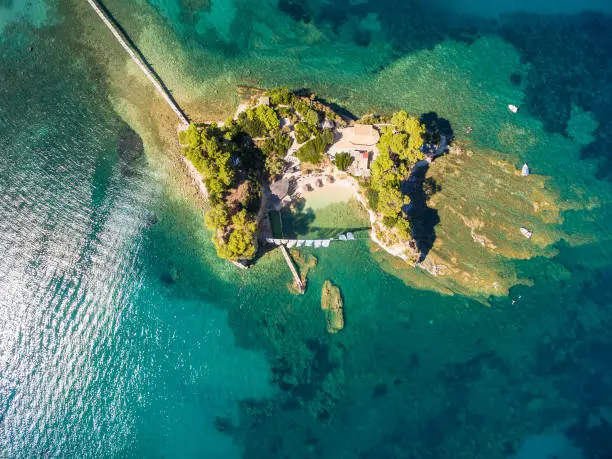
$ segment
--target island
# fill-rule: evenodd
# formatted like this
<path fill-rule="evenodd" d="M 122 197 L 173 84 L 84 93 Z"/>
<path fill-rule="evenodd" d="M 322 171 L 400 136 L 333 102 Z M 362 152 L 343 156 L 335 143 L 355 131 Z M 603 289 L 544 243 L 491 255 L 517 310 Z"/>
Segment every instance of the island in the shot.
<path fill-rule="evenodd" d="M 218 256 L 244 267 L 254 262 L 267 246 L 299 246 L 306 242 L 275 238 L 269 211 L 292 205 L 305 192 L 340 181 L 350 184 L 357 199 L 368 212 L 371 227 L 370 238 L 385 251 L 410 263 L 417 263 L 421 256 L 414 241 L 409 218 L 410 200 L 404 188 L 413 171 L 444 153 L 448 140 L 434 130 L 428 130 L 420 120 L 404 111 L 398 111 L 390 116 L 368 115 L 356 120 L 347 118 L 312 94 L 300 94 L 283 87 L 268 90 L 253 90 L 247 102 L 241 105 L 235 116 L 218 123 L 192 124 L 178 133 L 185 157 L 203 185 L 211 205 L 205 216 L 206 226 L 213 231 L 212 237 Z M 329 240 L 315 241 L 315 247 L 328 246 Z"/>

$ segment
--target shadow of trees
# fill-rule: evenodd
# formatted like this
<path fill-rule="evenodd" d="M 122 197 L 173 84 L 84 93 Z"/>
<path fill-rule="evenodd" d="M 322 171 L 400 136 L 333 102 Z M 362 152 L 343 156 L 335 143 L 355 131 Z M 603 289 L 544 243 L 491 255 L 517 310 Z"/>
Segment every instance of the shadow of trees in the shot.
<path fill-rule="evenodd" d="M 301 234 L 305 234 L 310 230 L 310 226 L 315 219 L 315 215 L 313 209 L 309 208 L 306 208 L 305 200 L 301 200 L 296 203 L 294 210 L 283 209 L 281 212 L 281 216 L 283 228 L 283 236 L 286 238 L 296 238 Z"/>
<path fill-rule="evenodd" d="M 441 117 L 435 112 L 432 111 L 421 115 L 419 119 L 420 122 L 425 125 L 427 131 L 426 134 L 426 143 L 440 143 L 440 136 L 444 136 L 450 141 L 455 135 L 449 120 Z"/>
<path fill-rule="evenodd" d="M 440 221 L 438 210 L 428 207 L 427 202 L 432 195 L 441 190 L 441 187 L 432 177 L 426 178 L 426 174 L 430 164 L 424 160 L 415 166 L 412 171 L 409 178 L 402 185 L 402 191 L 410 197 L 411 203 L 406 207 L 405 211 L 411 224 L 413 236 L 420 254 L 419 262 L 425 260 L 434 243 L 436 238 L 435 227 Z"/>
<path fill-rule="evenodd" d="M 315 219 L 315 214 L 313 209 L 306 206 L 305 200 L 300 200 L 292 210 L 288 209 L 284 209 L 280 212 L 282 221 L 283 231 L 283 238 L 296 239 L 302 238 L 308 234 L 307 239 L 317 238 L 322 239 L 330 239 L 349 232 L 357 233 L 360 232 L 369 232 L 370 226 L 353 227 L 327 227 L 311 226 Z"/>
<path fill-rule="evenodd" d="M 319 95 L 315 94 L 315 100 L 320 103 L 328 107 L 335 113 L 339 115 L 343 118 L 347 120 L 356 120 L 360 118 L 345 107 L 329 101 Z M 311 97 L 313 93 L 312 89 L 304 87 L 305 88 L 300 88 L 293 91 L 294 94 L 301 97 Z"/>

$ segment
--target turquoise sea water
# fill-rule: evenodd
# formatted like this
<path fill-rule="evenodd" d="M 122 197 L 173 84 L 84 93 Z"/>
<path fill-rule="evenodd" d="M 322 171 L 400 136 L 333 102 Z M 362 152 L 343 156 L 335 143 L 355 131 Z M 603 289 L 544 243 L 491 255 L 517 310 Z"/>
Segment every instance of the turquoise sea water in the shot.
<path fill-rule="evenodd" d="M 532 2 L 529 15 L 487 1 L 488 12 L 469 2 L 437 5 L 388 1 L 375 2 L 198 0 L 105 1 L 191 115 L 202 119 L 231 111 L 237 102 L 235 84 L 306 86 L 357 114 L 403 108 L 417 114 L 432 110 L 449 120 L 457 137 L 475 150 L 472 157 L 442 159 L 431 170 L 442 189 L 430 205 L 438 218 L 433 256 L 460 257 L 459 268 L 474 277 L 432 288 L 442 281 L 400 270 L 363 241 L 320 251 L 305 296 L 293 296 L 286 287 L 290 277 L 277 253 L 267 255 L 247 273 L 216 259 L 192 188 L 182 186 L 174 148 L 150 114 L 150 105 L 171 123 L 146 85 L 83 2 L 19 2 L 0 2 L 0 420 L 1 457 L 204 457 L 481 458 L 610 457 L 612 450 L 611 294 L 610 213 L 610 70 L 612 17 L 602 14 L 606 5 L 580 3 L 591 12 L 577 13 L 577 3 Z M 346 309 L 346 328 L 336 335 L 328 335 L 320 305 L 321 285 L 328 278 L 341 287 Z M 514 174 L 502 172 L 527 160 L 544 180 L 534 179 L 529 192 L 517 192 Z M 498 229 L 521 221 L 537 227 L 533 249 Z M 468 288 L 486 277 L 494 264 L 496 280 L 511 286 L 510 293 Z M 455 178 L 444 168 L 455 160 L 476 172 Z M 515 202 L 525 199 L 532 207 L 536 197 L 544 218 Z M 470 229 L 491 241 L 483 248 L 470 237 Z M 517 118 L 506 112 L 511 101 L 522 106 Z"/>

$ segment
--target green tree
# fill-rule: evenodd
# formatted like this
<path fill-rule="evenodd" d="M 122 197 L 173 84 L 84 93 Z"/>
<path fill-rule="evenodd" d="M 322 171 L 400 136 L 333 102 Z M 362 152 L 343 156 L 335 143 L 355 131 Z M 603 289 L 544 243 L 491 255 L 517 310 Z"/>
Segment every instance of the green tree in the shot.
<path fill-rule="evenodd" d="M 334 159 L 334 163 L 336 166 L 340 171 L 345 171 L 349 168 L 352 163 L 354 159 L 348 152 L 343 152 L 336 154 L 336 155 Z"/>
<path fill-rule="evenodd" d="M 398 188 L 387 187 L 380 190 L 378 198 L 378 211 L 386 217 L 396 217 L 401 212 L 403 205 L 408 203 L 409 199 L 402 194 Z"/>
<path fill-rule="evenodd" d="M 374 190 L 379 191 L 383 188 L 399 187 L 401 178 L 396 167 L 395 163 L 391 158 L 388 150 L 381 150 L 377 158 L 372 162 L 371 169 L 371 185 Z"/>
<path fill-rule="evenodd" d="M 280 128 L 280 121 L 278 116 L 276 112 L 270 107 L 266 105 L 258 105 L 255 110 L 255 114 L 258 119 L 263 123 L 268 131 L 272 131 L 276 130 Z"/>
<path fill-rule="evenodd" d="M 423 159 L 423 155 L 420 149 L 423 144 L 423 137 L 426 131 L 425 127 L 418 119 L 411 117 L 404 111 L 399 111 L 392 116 L 391 121 L 396 129 L 388 127 L 384 127 L 379 143 L 379 149 L 390 149 L 400 157 L 404 161 L 411 164 Z"/>
<path fill-rule="evenodd" d="M 299 143 L 303 143 L 310 139 L 312 137 L 312 133 L 310 129 L 307 124 L 300 122 L 301 123 L 296 123 L 294 127 L 295 130 L 296 140 Z"/>
<path fill-rule="evenodd" d="M 219 203 L 207 212 L 205 216 L 205 223 L 208 229 L 215 230 L 223 227 L 227 225 L 229 221 L 228 214 L 228 209 L 224 203 Z"/>
<path fill-rule="evenodd" d="M 272 155 L 267 156 L 265 160 L 265 166 L 267 173 L 268 171 L 269 176 L 273 177 L 281 173 L 285 166 L 285 161 L 279 156 L 275 154 L 270 154 Z"/>
<path fill-rule="evenodd" d="M 270 98 L 270 103 L 273 105 L 280 105 L 278 104 L 287 105 L 292 102 L 293 95 L 287 87 L 278 87 L 267 91 L 267 94 Z"/>
<path fill-rule="evenodd" d="M 191 123 L 186 131 L 188 143 L 191 148 L 199 148 L 201 145 L 201 139 L 200 134 L 195 124 Z"/>
<path fill-rule="evenodd" d="M 304 115 L 304 119 L 306 123 L 310 126 L 318 127 L 320 121 L 319 114 L 316 110 L 312 109 L 308 109 Z"/>
<path fill-rule="evenodd" d="M 406 111 L 402 110 L 393 114 L 391 119 L 391 123 L 400 131 L 406 130 L 405 129 L 405 124 L 408 118 L 408 115 Z"/>
<path fill-rule="evenodd" d="M 407 240 L 412 237 L 411 228 L 410 222 L 406 218 L 399 217 L 396 222 L 395 227 L 397 231 L 400 238 Z"/>

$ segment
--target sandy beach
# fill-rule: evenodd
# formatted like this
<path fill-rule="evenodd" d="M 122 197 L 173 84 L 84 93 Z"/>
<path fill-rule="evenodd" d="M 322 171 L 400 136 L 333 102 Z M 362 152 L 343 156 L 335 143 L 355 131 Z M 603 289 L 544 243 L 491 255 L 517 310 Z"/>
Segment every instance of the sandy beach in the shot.
<path fill-rule="evenodd" d="M 350 198 L 355 198 L 355 190 L 347 181 L 343 180 L 344 181 L 338 181 L 332 184 L 327 184 L 323 187 L 302 193 L 302 195 L 306 202 L 306 206 L 316 210 L 338 202 L 348 202 Z"/>

